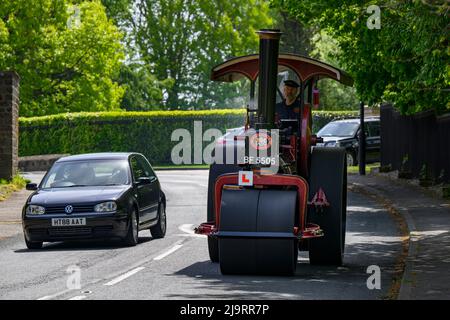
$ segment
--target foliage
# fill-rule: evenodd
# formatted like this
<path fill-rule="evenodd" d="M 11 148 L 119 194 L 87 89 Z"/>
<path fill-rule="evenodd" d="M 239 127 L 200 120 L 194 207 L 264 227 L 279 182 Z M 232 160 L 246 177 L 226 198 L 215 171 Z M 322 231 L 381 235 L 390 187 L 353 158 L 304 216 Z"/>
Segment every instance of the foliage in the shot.
<path fill-rule="evenodd" d="M 130 18 L 130 14 L 131 6 L 133 2 L 133 0 L 101 0 L 101 2 L 105 8 L 106 13 L 109 18 L 114 20 L 117 25 L 121 25 L 122 22 L 125 21 Z"/>
<path fill-rule="evenodd" d="M 53 115 L 40 117 L 20 118 L 20 147 L 19 151 L 21 156 L 44 154 L 74 154 L 90 152 L 113 151 L 136 151 L 145 154 L 156 165 L 171 165 L 170 153 L 174 145 L 179 142 L 171 142 L 171 135 L 174 129 L 184 128 L 193 134 L 193 122 L 202 120 L 203 131 L 214 127 L 225 133 L 225 129 L 239 127 L 244 124 L 245 110 L 240 109 L 192 111 L 109 112 L 85 113 L 74 113 Z M 315 125 L 313 131 L 315 132 L 331 120 L 351 117 L 358 115 L 354 112 L 347 112 L 315 111 L 313 116 Z"/>
<path fill-rule="evenodd" d="M 171 87 L 173 83 L 173 79 L 167 79 L 162 81 L 158 81 L 155 76 L 151 74 L 147 66 L 135 63 L 131 64 L 123 64 L 121 67 L 118 83 L 125 88 L 125 93 L 120 105 L 122 109 L 128 110 L 141 111 L 152 110 L 149 108 L 160 109 L 162 105 L 161 103 L 163 99 L 163 90 Z"/>
<path fill-rule="evenodd" d="M 271 10 L 271 15 L 274 20 L 274 27 L 280 30 L 283 34 L 280 40 L 280 53 L 289 53 L 309 56 L 314 47 L 313 39 L 313 35 L 315 32 L 314 28 L 308 28 L 300 21 L 291 18 L 287 12 L 279 10 Z"/>
<path fill-rule="evenodd" d="M 176 129 L 186 128 L 193 134 L 194 121 L 202 121 L 203 131 L 213 127 L 225 132 L 226 129 L 241 126 L 244 122 L 244 110 L 209 110 L 207 111 L 160 111 L 138 112 L 109 112 L 64 114 L 41 117 L 27 118 L 20 118 L 20 133 L 19 142 L 21 147 L 19 151 L 21 156 L 41 154 L 64 153 L 74 154 L 91 152 L 128 151 L 136 151 L 145 154 L 153 164 L 171 164 L 171 150 L 178 142 L 171 142 L 171 134 Z"/>
<path fill-rule="evenodd" d="M 21 176 L 17 174 L 9 181 L 8 181 L 4 179 L 0 179 L 0 201 L 3 201 L 7 199 L 12 192 L 17 191 L 25 187 L 26 183 L 30 181 L 25 179 Z"/>
<path fill-rule="evenodd" d="M 246 84 L 242 83 L 223 85 L 211 82 L 209 78 L 211 69 L 215 65 L 231 57 L 256 52 L 258 44 L 258 38 L 255 32 L 258 28 L 270 27 L 272 23 L 267 2 L 262 0 L 231 0 L 227 1 L 217 0 L 175 0 L 171 1 L 161 0 L 143 0 L 135 4 L 131 19 L 128 23 L 128 28 L 132 30 L 132 41 L 137 46 L 139 57 L 149 66 L 152 73 L 159 79 L 174 79 L 173 87 L 166 89 L 165 107 L 176 108 L 183 106 L 192 107 L 202 105 L 212 109 L 222 105 L 235 105 L 237 97 L 242 96 L 242 91 L 246 91 Z"/>
<path fill-rule="evenodd" d="M 20 114 L 26 116 L 78 111 L 112 110 L 118 109 L 124 90 L 112 80 L 118 73 L 123 55 L 121 41 L 122 35 L 114 24 L 107 18 L 104 8 L 99 0 L 89 1 L 51 0 L 5 0 L 0 2 L 0 70 L 16 70 L 21 78 L 20 96 L 21 100 Z"/>
<path fill-rule="evenodd" d="M 448 95 L 450 80 L 450 71 L 448 42 L 449 6 L 447 1 L 412 0 L 408 1 L 393 0 L 369 1 L 344 0 L 340 1 L 316 0 L 271 0 L 272 5 L 287 11 L 299 20 L 326 30 L 338 43 L 341 50 L 338 57 L 344 67 L 353 75 L 358 93 L 363 100 L 372 104 L 390 100 L 402 113 L 409 114 L 428 109 L 435 109 L 438 113 L 450 110 Z M 367 7 L 376 3 L 381 9 L 381 29 L 369 29 L 366 24 L 372 13 L 367 13 Z"/>
<path fill-rule="evenodd" d="M 340 110 L 359 109 L 359 102 L 357 97 L 355 88 L 346 86 L 336 81 L 325 78 L 318 82 L 318 88 L 320 91 L 320 108 L 324 110 Z M 337 41 L 328 34 L 322 30 L 322 31 L 316 33 L 312 38 L 314 48 L 311 53 L 311 56 L 319 60 L 327 63 L 340 69 L 341 65 L 336 57 L 340 50 Z"/>

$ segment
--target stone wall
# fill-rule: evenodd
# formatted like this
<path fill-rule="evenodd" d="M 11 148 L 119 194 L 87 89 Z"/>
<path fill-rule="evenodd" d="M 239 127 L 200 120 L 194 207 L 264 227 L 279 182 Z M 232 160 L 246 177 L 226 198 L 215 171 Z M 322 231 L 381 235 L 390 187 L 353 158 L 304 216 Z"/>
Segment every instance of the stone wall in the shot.
<path fill-rule="evenodd" d="M 68 154 L 52 154 L 48 155 L 41 155 L 21 157 L 19 159 L 19 164 L 18 164 L 20 172 L 46 171 L 52 166 L 55 161 L 62 157 L 70 155 Z"/>
<path fill-rule="evenodd" d="M 17 171 L 18 165 L 18 145 L 19 127 L 18 123 L 19 109 L 19 76 L 14 72 L 0 72 L 0 179 L 11 179 Z"/>

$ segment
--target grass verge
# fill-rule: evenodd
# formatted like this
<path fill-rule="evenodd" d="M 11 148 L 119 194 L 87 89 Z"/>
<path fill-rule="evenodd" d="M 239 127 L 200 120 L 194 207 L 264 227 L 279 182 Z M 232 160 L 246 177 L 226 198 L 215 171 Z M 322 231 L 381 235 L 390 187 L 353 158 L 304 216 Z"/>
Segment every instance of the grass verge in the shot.
<path fill-rule="evenodd" d="M 17 174 L 9 181 L 4 179 L 0 179 L 0 201 L 4 201 L 5 200 L 10 196 L 12 192 L 22 190 L 29 181 L 21 176 Z"/>
<path fill-rule="evenodd" d="M 350 174 L 358 174 L 359 172 L 359 166 L 348 166 L 347 168 L 347 172 Z M 380 166 L 380 163 L 378 162 L 376 163 L 374 163 L 366 164 L 366 173 L 369 174 L 372 168 L 376 168 Z"/>

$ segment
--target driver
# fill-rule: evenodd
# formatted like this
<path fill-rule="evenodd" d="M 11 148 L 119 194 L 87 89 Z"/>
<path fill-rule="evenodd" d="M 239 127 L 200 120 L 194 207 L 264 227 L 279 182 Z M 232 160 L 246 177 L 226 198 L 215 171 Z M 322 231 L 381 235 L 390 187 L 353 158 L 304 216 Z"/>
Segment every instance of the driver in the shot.
<path fill-rule="evenodd" d="M 70 170 L 68 176 L 66 180 L 72 182 L 77 185 L 83 185 L 90 184 L 95 176 L 95 173 L 92 168 L 85 164 L 79 165 L 81 164 L 77 164 L 69 169 Z"/>
<path fill-rule="evenodd" d="M 299 85 L 296 81 L 292 80 L 284 80 L 284 86 L 283 90 L 284 98 L 282 102 L 276 104 L 276 116 L 277 122 L 283 119 L 298 119 L 298 115 L 300 108 L 300 102 L 297 98 Z"/>

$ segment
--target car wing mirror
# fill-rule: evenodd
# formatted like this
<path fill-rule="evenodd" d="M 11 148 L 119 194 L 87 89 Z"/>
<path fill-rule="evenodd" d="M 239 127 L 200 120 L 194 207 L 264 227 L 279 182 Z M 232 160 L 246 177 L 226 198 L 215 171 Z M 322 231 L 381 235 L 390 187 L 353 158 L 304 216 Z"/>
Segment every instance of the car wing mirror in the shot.
<path fill-rule="evenodd" d="M 150 184 L 152 182 L 151 178 L 147 177 L 140 177 L 137 182 L 140 185 Z"/>
<path fill-rule="evenodd" d="M 37 186 L 37 184 L 35 183 L 27 183 L 26 186 L 26 190 L 34 191 L 38 189 Z"/>

